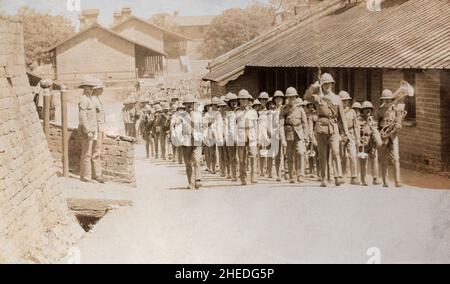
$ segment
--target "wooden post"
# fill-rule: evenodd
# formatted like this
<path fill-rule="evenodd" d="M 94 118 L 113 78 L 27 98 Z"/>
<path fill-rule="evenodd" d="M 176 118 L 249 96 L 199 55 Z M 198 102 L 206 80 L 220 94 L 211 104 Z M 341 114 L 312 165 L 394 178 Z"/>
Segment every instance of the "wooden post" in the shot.
<path fill-rule="evenodd" d="M 50 101 L 51 99 L 50 94 L 44 94 L 44 101 L 43 114 L 44 132 L 47 141 L 49 141 L 49 130 L 50 112 Z"/>
<path fill-rule="evenodd" d="M 63 176 L 68 178 L 69 174 L 69 154 L 68 143 L 69 139 L 68 134 L 68 129 L 67 108 L 67 103 L 66 99 L 67 93 L 67 89 L 64 87 L 62 87 L 61 94 L 61 114 L 62 136 L 62 156 L 63 172 Z"/>

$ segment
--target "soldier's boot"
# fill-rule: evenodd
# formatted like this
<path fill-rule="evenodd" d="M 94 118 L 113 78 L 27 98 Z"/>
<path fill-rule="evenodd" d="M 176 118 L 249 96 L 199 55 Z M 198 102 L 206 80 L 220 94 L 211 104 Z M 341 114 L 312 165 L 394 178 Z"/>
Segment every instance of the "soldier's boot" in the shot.
<path fill-rule="evenodd" d="M 327 184 L 326 179 L 322 178 L 321 179 L 321 185 L 319 186 L 323 187 L 327 187 Z"/>
<path fill-rule="evenodd" d="M 395 187 L 399 188 L 403 187 L 402 182 L 401 184 L 400 173 L 400 162 L 397 160 L 395 160 L 394 163 L 394 167 L 395 183 Z"/>
<path fill-rule="evenodd" d="M 266 158 L 264 157 L 260 157 L 259 160 L 259 171 L 260 177 L 265 177 L 265 170 Z"/>
<path fill-rule="evenodd" d="M 282 180 L 281 171 L 281 161 L 279 159 L 275 159 L 275 168 L 277 177 L 276 181 L 279 182 L 283 181 Z"/>
<path fill-rule="evenodd" d="M 294 175 L 295 177 L 294 170 L 294 160 L 292 156 L 287 162 L 287 173 L 289 178 L 288 179 L 291 184 L 294 184 L 295 182 L 295 180 Z"/>
<path fill-rule="evenodd" d="M 285 155 L 284 160 L 284 178 L 285 180 L 289 180 L 290 178 L 289 179 L 288 165 L 287 160 Z"/>
<path fill-rule="evenodd" d="M 360 185 L 360 183 L 357 177 L 352 177 L 351 180 L 351 184 L 354 185 Z"/>

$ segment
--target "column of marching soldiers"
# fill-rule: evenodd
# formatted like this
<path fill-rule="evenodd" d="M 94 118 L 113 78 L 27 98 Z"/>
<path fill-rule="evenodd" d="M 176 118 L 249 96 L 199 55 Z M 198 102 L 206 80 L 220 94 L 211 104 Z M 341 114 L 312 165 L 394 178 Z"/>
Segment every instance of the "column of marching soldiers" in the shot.
<path fill-rule="evenodd" d="M 176 163 L 185 164 L 188 183 L 188 188 L 201 188 L 202 173 L 217 174 L 234 182 L 240 180 L 241 186 L 258 183 L 258 177 L 275 178 L 278 183 L 284 179 L 292 183 L 302 183 L 307 178 L 317 179 L 323 188 L 334 180 L 336 187 L 346 183 L 346 178 L 353 185 L 368 186 L 367 169 L 371 168 L 372 184 L 388 187 L 388 167 L 393 166 L 396 187 L 401 187 L 400 174 L 398 131 L 402 128 L 402 121 L 406 113 L 398 104 L 407 90 L 407 86 L 403 85 L 394 93 L 386 88 L 380 98 L 381 103 L 376 115 L 373 104 L 368 101 L 361 103 L 354 101 L 348 92 L 342 91 L 337 95 L 333 92 L 335 81 L 330 74 L 324 73 L 317 82 L 310 86 L 302 99 L 293 87 L 288 88 L 285 93 L 277 90 L 271 98 L 268 93 L 262 92 L 255 100 L 245 88 L 237 94 L 229 93 L 219 98 L 215 97 L 203 105 L 194 95 L 188 95 L 181 100 L 174 99 L 154 101 L 148 97 L 125 100 L 123 111 L 126 134 L 133 137 L 141 136 L 145 142 L 147 157 L 164 160 L 169 159 Z"/>

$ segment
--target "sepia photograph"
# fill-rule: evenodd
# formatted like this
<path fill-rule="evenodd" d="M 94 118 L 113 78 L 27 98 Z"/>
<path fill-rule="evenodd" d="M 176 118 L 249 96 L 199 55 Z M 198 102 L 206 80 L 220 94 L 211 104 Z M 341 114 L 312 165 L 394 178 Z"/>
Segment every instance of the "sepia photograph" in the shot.
<path fill-rule="evenodd" d="M 206 281 L 272 279 L 288 275 L 282 264 L 450 264 L 450 0 L 37 0 L 0 0 L 0 264 L 168 264 L 167 270 L 152 268 L 166 279 Z"/>

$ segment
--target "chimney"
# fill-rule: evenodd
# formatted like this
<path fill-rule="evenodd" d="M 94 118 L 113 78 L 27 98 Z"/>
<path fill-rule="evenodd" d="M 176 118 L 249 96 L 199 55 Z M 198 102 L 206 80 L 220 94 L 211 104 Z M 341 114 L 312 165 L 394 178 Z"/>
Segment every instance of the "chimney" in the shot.
<path fill-rule="evenodd" d="M 97 24 L 98 21 L 99 11 L 98 9 L 92 9 L 88 10 L 83 10 L 79 18 L 80 22 L 80 30 L 83 30 L 88 28 L 94 24 Z"/>
<path fill-rule="evenodd" d="M 125 8 L 122 8 L 121 13 L 123 19 L 125 19 L 125 17 L 130 17 L 132 13 L 132 12 L 131 8 L 127 7 L 123 7 Z"/>
<path fill-rule="evenodd" d="M 121 12 L 114 12 L 113 17 L 113 25 L 115 25 L 122 21 L 122 16 Z"/>

